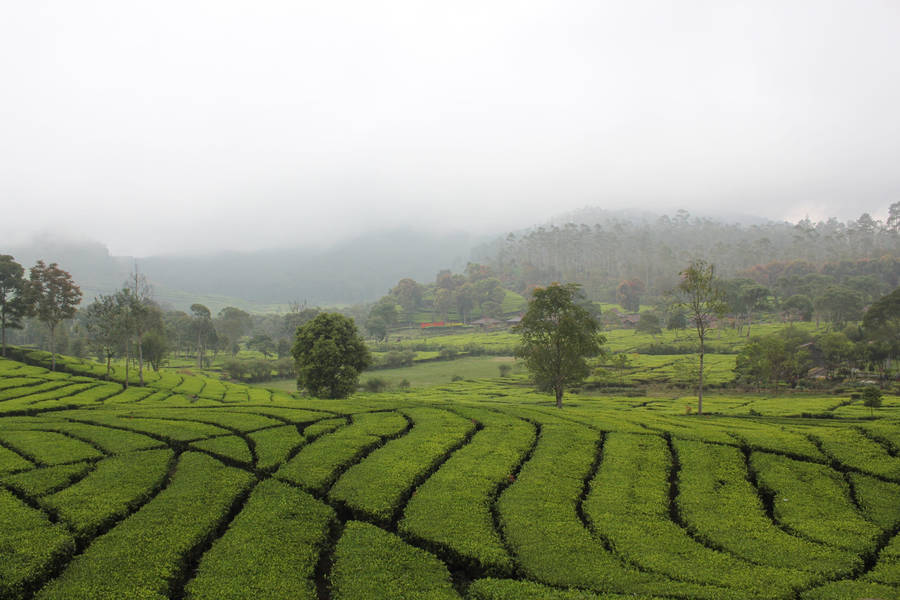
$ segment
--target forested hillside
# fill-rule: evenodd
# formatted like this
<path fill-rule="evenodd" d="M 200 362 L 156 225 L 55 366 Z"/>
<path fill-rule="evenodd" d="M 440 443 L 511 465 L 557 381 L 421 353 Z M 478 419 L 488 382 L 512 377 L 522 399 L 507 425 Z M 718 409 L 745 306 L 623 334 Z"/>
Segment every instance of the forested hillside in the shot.
<path fill-rule="evenodd" d="M 638 279 L 649 295 L 659 295 L 675 286 L 679 273 L 690 260 L 700 258 L 715 264 L 719 275 L 728 278 L 748 276 L 767 286 L 775 286 L 782 277 L 801 276 L 816 273 L 834 277 L 838 284 L 850 277 L 871 275 L 877 278 L 878 288 L 872 291 L 882 294 L 896 287 L 900 278 L 900 206 L 900 202 L 892 204 L 887 222 L 881 222 L 866 214 L 846 223 L 833 219 L 815 223 L 806 219 L 795 224 L 780 222 L 746 225 L 693 217 L 684 210 L 672 216 L 625 218 L 620 214 L 597 211 L 582 212 L 581 218 L 590 222 L 571 222 L 561 226 L 552 225 L 510 235 L 475 250 L 475 259 L 488 264 L 504 283 L 521 292 L 531 285 L 545 285 L 553 281 L 574 281 L 583 284 L 588 295 L 594 299 L 614 301 L 616 288 L 622 281 Z"/>

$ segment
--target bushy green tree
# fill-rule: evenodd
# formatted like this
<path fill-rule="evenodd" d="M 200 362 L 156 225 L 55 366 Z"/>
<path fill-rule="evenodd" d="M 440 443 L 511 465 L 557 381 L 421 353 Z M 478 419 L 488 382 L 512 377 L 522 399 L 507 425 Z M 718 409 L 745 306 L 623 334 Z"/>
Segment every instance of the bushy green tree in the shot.
<path fill-rule="evenodd" d="M 361 372 L 371 365 L 371 356 L 351 319 L 336 313 L 322 313 L 298 329 L 292 353 L 295 360 L 298 380 L 298 388 L 305 388 L 312 396 L 330 398 L 344 398 L 356 389 Z"/>
<path fill-rule="evenodd" d="M 391 290 L 391 294 L 397 299 L 397 303 L 401 305 L 406 316 L 408 322 L 411 326 L 413 318 L 415 312 L 422 300 L 423 292 L 423 287 L 414 280 L 410 278 L 405 278 L 400 280 L 396 286 Z"/>
<path fill-rule="evenodd" d="M 815 305 L 837 329 L 841 329 L 850 321 L 858 320 L 861 315 L 863 304 L 862 296 L 856 291 L 841 285 L 829 285 L 816 300 Z"/>
<path fill-rule="evenodd" d="M 806 373 L 812 364 L 809 352 L 801 346 L 802 336 L 779 334 L 751 338 L 737 356 L 735 370 L 738 381 L 760 388 L 767 384 L 771 385 L 777 391 L 779 382 L 786 381 L 793 386 Z"/>
<path fill-rule="evenodd" d="M 238 343 L 241 337 L 247 333 L 252 327 L 252 322 L 249 313 L 240 309 L 229 306 L 220 310 L 214 322 L 214 326 L 216 330 L 219 341 L 227 348 L 232 350 L 232 356 L 235 356 L 234 348 L 239 347 Z"/>
<path fill-rule="evenodd" d="M 398 315 L 396 298 L 389 295 L 382 298 L 371 308 L 365 324 L 366 328 L 371 335 L 378 340 L 386 340 L 389 329 L 396 323 Z"/>
<path fill-rule="evenodd" d="M 249 348 L 256 350 L 264 355 L 265 358 L 268 358 L 270 354 L 274 352 L 277 347 L 276 345 L 269 335 L 265 334 L 255 334 L 247 344 Z"/>
<path fill-rule="evenodd" d="M 810 321 L 814 310 L 813 302 L 808 296 L 801 294 L 794 294 L 785 300 L 781 307 L 788 319 L 792 323 L 797 318 L 803 321 Z"/>
<path fill-rule="evenodd" d="M 616 299 L 620 306 L 624 309 L 631 312 L 638 312 L 640 305 L 640 299 L 645 289 L 643 282 L 638 279 L 630 279 L 619 284 L 616 289 Z"/>
<path fill-rule="evenodd" d="M 142 349 L 142 353 L 149 363 L 154 371 L 159 372 L 160 367 L 169 351 L 169 340 L 166 334 L 165 328 L 161 326 L 152 330 L 144 337 L 141 345 Z"/>
<path fill-rule="evenodd" d="M 637 332 L 655 335 L 661 333 L 662 331 L 659 318 L 657 315 L 649 313 L 645 313 L 641 315 L 635 330 Z"/>
<path fill-rule="evenodd" d="M 848 339 L 846 335 L 840 332 L 832 332 L 819 336 L 815 342 L 821 352 L 823 357 L 827 374 L 830 377 L 834 376 L 841 367 L 846 365 L 848 361 L 852 358 L 855 348 L 853 343 Z"/>
<path fill-rule="evenodd" d="M 521 335 L 521 343 L 516 353 L 523 361 L 537 386 L 544 391 L 553 391 L 556 398 L 556 407 L 562 408 L 563 395 L 566 388 L 583 380 L 590 372 L 587 359 L 601 353 L 605 338 L 599 333 L 600 325 L 587 310 L 578 304 L 580 297 L 579 286 L 575 284 L 554 284 L 544 288 L 536 289 L 521 322 L 515 328 Z"/>
<path fill-rule="evenodd" d="M 55 332 L 59 323 L 74 316 L 83 294 L 80 289 L 74 282 L 70 274 L 62 269 L 55 263 L 47 265 L 40 259 L 30 270 L 30 276 L 27 288 L 26 298 L 30 306 L 29 312 L 35 316 L 48 327 L 50 344 L 51 360 L 51 370 L 55 370 Z"/>
<path fill-rule="evenodd" d="M 28 307 L 25 296 L 26 288 L 26 281 L 24 277 L 24 268 L 10 255 L 0 255 L 0 341 L 0 347 L 2 347 L 2 356 L 6 357 L 6 329 L 19 329 L 23 326 L 21 319 L 28 313 Z"/>
<path fill-rule="evenodd" d="M 105 358 L 106 364 L 106 379 L 110 379 L 111 359 L 122 344 L 123 334 L 123 308 L 117 300 L 117 295 L 100 295 L 92 301 L 80 315 L 90 345 L 97 354 Z"/>
<path fill-rule="evenodd" d="M 900 354 L 900 287 L 873 303 L 865 313 L 862 324 L 866 337 L 875 341 L 884 342 L 889 345 L 894 356 Z"/>

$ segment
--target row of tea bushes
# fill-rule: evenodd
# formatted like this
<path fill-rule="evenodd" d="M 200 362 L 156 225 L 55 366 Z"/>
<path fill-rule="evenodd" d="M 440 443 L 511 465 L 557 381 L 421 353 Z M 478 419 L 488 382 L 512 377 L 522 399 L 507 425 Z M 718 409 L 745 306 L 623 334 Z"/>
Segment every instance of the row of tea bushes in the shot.
<path fill-rule="evenodd" d="M 627 567 L 587 530 L 579 515 L 579 508 L 586 483 L 590 479 L 598 451 L 601 434 L 595 430 L 556 417 L 540 417 L 540 434 L 532 458 L 524 464 L 515 482 L 501 494 L 498 506 L 501 525 L 510 546 L 517 555 L 521 569 L 527 577 L 553 586 L 578 587 L 611 592 L 655 593 L 686 598 L 740 598 L 725 588 L 674 581 L 667 577 Z"/>
<path fill-rule="evenodd" d="M 492 506 L 500 487 L 512 482 L 515 469 L 535 441 L 535 427 L 522 419 L 487 410 L 458 409 L 464 416 L 475 419 L 483 428 L 474 435 L 469 443 L 456 452 L 430 477 L 417 489 L 407 505 L 398 529 L 406 536 L 412 537 L 442 556 L 448 556 L 455 563 L 465 565 L 470 571 L 508 576 L 514 572 L 514 561 L 506 549 L 493 521 Z"/>
<path fill-rule="evenodd" d="M 174 454 L 171 450 L 163 449 L 124 454 L 99 461 L 88 475 L 73 485 L 41 499 L 41 504 L 58 515 L 80 539 L 91 538 L 100 530 L 119 519 L 147 500 L 162 484 L 171 466 Z"/>
<path fill-rule="evenodd" d="M 885 447 L 857 430 L 845 427 L 832 426 L 816 428 L 812 434 L 813 439 L 820 443 L 824 452 L 843 464 L 870 474 L 900 482 L 900 457 L 890 455 Z"/>
<path fill-rule="evenodd" d="M 252 598 L 259 600 L 277 600 L 288 598 L 299 600 L 315 600 L 317 596 L 314 575 L 320 553 L 327 540 L 330 525 L 335 517 L 333 509 L 300 490 L 273 479 L 268 479 L 256 486 L 245 505 L 224 534 L 202 558 L 195 578 L 186 585 L 186 598 L 193 600 L 222 600 Z"/>
<path fill-rule="evenodd" d="M 0 598 L 21 599 L 57 566 L 75 551 L 75 541 L 62 525 L 51 523 L 45 514 L 27 505 L 4 489 L 0 489 L 0 546 L 3 550 L 0 562 Z"/>
<path fill-rule="evenodd" d="M 335 484 L 328 495 L 331 499 L 347 507 L 356 515 L 364 515 L 367 519 L 383 524 L 389 524 L 415 485 L 455 448 L 462 444 L 475 428 L 474 422 L 448 411 L 430 408 L 417 408 L 403 411 L 414 423 L 408 434 L 388 443 L 348 469 Z"/>
<path fill-rule="evenodd" d="M 52 599 L 68 600 L 72 598 L 87 600 L 114 598 L 168 598 L 172 585 L 184 574 L 190 554 L 213 535 L 237 498 L 248 489 L 253 479 L 249 473 L 227 466 L 205 455 L 197 453 L 183 453 L 180 458 L 170 484 L 150 501 L 106 534 L 96 539 L 85 552 L 74 559 L 59 576 L 43 588 L 36 597 L 43 600 Z"/>
<path fill-rule="evenodd" d="M 860 554 L 872 552 L 883 530 L 864 518 L 853 505 L 848 484 L 839 473 L 823 465 L 802 462 L 766 453 L 756 452 L 751 455 L 750 464 L 756 473 L 760 487 L 773 496 L 773 515 L 776 520 L 791 531 L 803 537 Z"/>
<path fill-rule="evenodd" d="M 331 573 L 332 597 L 336 600 L 395 600 L 403 598 L 421 598 L 431 600 L 460 600 L 460 595 L 454 590 L 447 567 L 432 554 L 409 545 L 398 537 L 370 524 L 357 521 L 348 521 L 335 549 L 335 562 Z"/>
<path fill-rule="evenodd" d="M 861 566 L 861 558 L 849 552 L 819 544 L 790 535 L 775 525 L 767 516 L 757 491 L 749 480 L 744 457 L 737 448 L 699 442 L 674 439 L 674 446 L 682 467 L 679 473 L 679 494 L 676 500 L 680 512 L 689 528 L 698 536 L 713 545 L 755 563 L 791 569 L 799 569 L 830 578 L 848 574 Z M 742 515 L 737 520 L 733 515 Z"/>
<path fill-rule="evenodd" d="M 675 579 L 734 588 L 744 593 L 747 598 L 766 597 L 770 593 L 788 597 L 796 590 L 815 582 L 815 578 L 803 571 L 754 565 L 723 552 L 708 547 L 696 541 L 670 517 L 670 473 L 674 468 L 666 441 L 660 436 L 619 433 L 609 433 L 604 441 L 603 461 L 584 502 L 584 512 L 593 528 L 610 543 L 626 561 L 647 570 L 664 574 Z"/>
<path fill-rule="evenodd" d="M 344 468 L 370 449 L 381 443 L 384 438 L 399 435 L 409 428 L 409 423 L 401 414 L 391 411 L 383 412 L 360 413 L 352 416 L 352 423 L 330 435 L 326 435 L 305 446 L 295 456 L 276 471 L 275 476 L 301 486 L 310 491 L 325 493 Z"/>

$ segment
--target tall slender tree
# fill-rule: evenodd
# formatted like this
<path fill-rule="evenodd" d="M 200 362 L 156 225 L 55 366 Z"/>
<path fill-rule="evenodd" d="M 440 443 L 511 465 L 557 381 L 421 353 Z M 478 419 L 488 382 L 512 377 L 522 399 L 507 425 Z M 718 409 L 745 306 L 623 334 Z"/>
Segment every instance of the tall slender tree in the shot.
<path fill-rule="evenodd" d="M 130 289 L 125 287 L 114 295 L 117 312 L 115 316 L 115 332 L 125 360 L 124 387 L 129 388 L 129 368 L 131 364 L 132 353 L 135 331 L 135 310 L 136 302 Z"/>
<path fill-rule="evenodd" d="M 0 255 L 0 346 L 2 346 L 2 356 L 6 357 L 6 329 L 20 329 L 22 325 L 21 319 L 27 314 L 28 310 L 26 299 L 26 281 L 23 267 L 10 255 Z"/>
<path fill-rule="evenodd" d="M 30 270 L 30 274 L 26 297 L 30 305 L 30 314 L 34 315 L 48 327 L 49 331 L 51 358 L 51 370 L 55 370 L 55 330 L 61 321 L 72 318 L 82 297 L 82 293 L 79 287 L 74 283 L 70 274 L 62 269 L 55 263 L 47 265 L 40 259 Z"/>
<path fill-rule="evenodd" d="M 139 372 L 139 385 L 144 386 L 143 365 L 143 338 L 145 334 L 160 322 L 161 318 L 152 301 L 152 290 L 144 275 L 139 274 L 136 268 L 134 272 L 127 283 L 126 287 L 129 291 L 130 315 L 134 333 L 136 338 Z"/>
<path fill-rule="evenodd" d="M 203 304 L 196 303 L 191 305 L 190 309 L 192 314 L 191 325 L 197 338 L 197 350 L 198 368 L 202 368 L 204 364 L 204 360 L 207 343 L 211 333 L 215 333 L 212 323 L 210 310 Z"/>
<path fill-rule="evenodd" d="M 688 268 L 681 272 L 681 280 L 675 291 L 677 303 L 687 311 L 689 321 L 694 325 L 699 341 L 698 411 L 698 415 L 702 413 L 705 341 L 709 331 L 713 326 L 717 317 L 721 316 L 725 311 L 727 307 L 722 290 L 716 278 L 714 265 L 708 263 L 702 260 L 694 260 Z"/>

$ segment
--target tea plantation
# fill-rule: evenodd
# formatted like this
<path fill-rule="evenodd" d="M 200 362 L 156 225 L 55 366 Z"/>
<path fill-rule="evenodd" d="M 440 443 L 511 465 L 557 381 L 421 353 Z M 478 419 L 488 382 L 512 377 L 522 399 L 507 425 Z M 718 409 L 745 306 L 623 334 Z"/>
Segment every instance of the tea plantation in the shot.
<path fill-rule="evenodd" d="M 500 380 L 461 381 L 424 390 L 355 396 L 341 401 L 317 400 L 173 372 L 149 375 L 147 388 L 102 381 L 100 365 L 62 358 L 63 373 L 41 368 L 42 353 L 31 353 L 20 362 L 0 359 L 0 599 L 415 599 L 780 599 L 825 600 L 900 597 L 900 398 L 889 396 L 873 418 L 861 402 L 839 397 L 709 396 L 708 416 L 685 415 L 685 398 L 569 398 L 563 411 L 551 407 L 551 398 Z"/>

